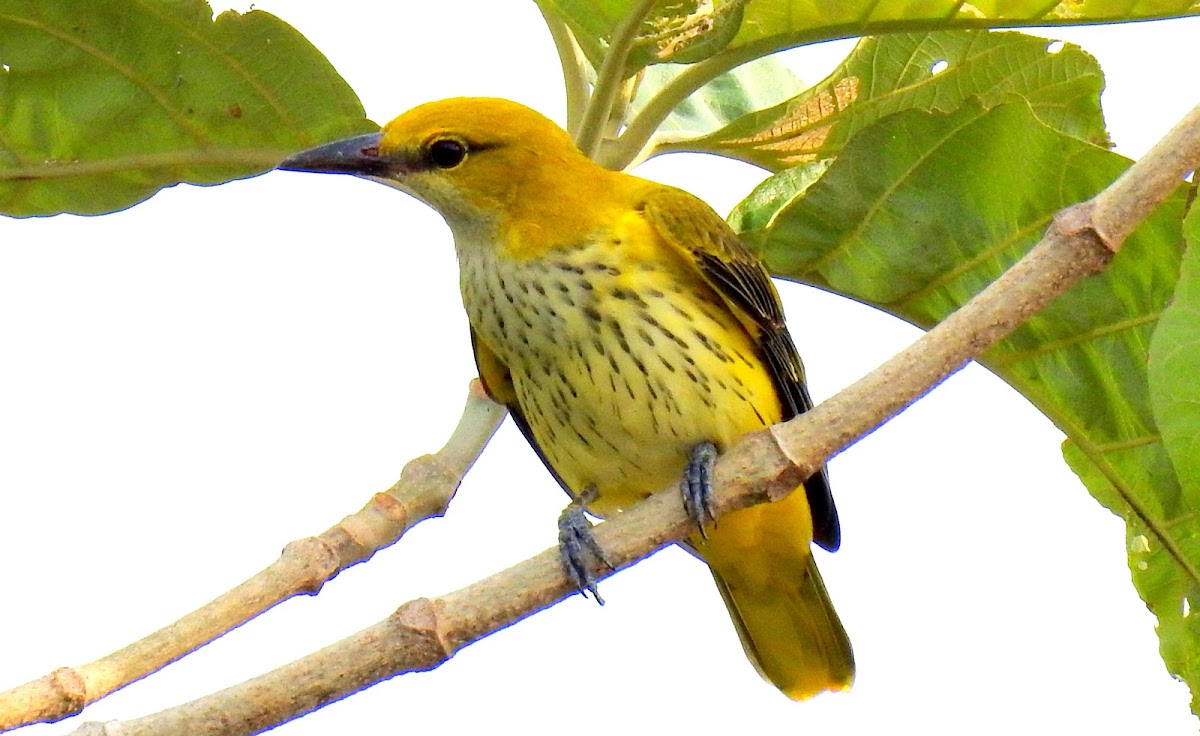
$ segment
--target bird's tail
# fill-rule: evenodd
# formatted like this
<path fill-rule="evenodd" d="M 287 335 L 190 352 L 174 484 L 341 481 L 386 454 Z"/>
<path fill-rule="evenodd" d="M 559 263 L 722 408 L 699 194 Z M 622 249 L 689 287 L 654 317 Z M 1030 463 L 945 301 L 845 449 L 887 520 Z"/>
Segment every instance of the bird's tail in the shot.
<path fill-rule="evenodd" d="M 794 700 L 804 699 L 826 691 L 848 689 L 854 677 L 854 662 L 850 641 L 833 607 L 808 545 L 811 534 L 803 534 L 809 511 L 802 492 L 797 492 L 780 502 L 752 507 L 724 516 L 708 534 L 708 540 L 692 539 L 697 551 L 708 562 L 747 655 L 761 675 Z"/>

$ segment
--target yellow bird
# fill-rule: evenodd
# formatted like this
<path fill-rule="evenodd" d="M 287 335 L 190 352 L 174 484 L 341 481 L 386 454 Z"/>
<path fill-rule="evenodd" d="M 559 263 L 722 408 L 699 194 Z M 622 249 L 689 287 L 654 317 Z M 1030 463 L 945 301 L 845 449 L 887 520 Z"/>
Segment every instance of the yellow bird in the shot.
<path fill-rule="evenodd" d="M 515 422 L 566 491 L 576 499 L 559 522 L 565 566 L 582 590 L 596 591 L 584 560 L 597 552 L 581 508 L 602 516 L 621 511 L 683 475 L 684 503 L 699 525 L 712 520 L 707 507 L 708 473 L 717 454 L 749 432 L 792 417 L 812 407 L 799 358 L 785 326 L 780 300 L 767 272 L 720 216 L 699 199 L 683 191 L 599 166 L 578 151 L 567 134 L 548 119 L 518 103 L 497 99 L 457 98 L 422 105 L 393 120 L 381 131 L 304 151 L 279 165 L 286 170 L 352 174 L 388 183 L 426 202 L 444 217 L 454 235 L 462 292 L 481 380 L 489 394 L 509 408 Z M 839 546 L 839 524 L 824 470 L 784 500 L 727 514 L 692 537 L 688 545 L 711 569 L 748 656 L 762 675 L 793 699 L 849 687 L 855 669 L 850 645 L 809 551 L 812 540 L 831 551 Z"/>

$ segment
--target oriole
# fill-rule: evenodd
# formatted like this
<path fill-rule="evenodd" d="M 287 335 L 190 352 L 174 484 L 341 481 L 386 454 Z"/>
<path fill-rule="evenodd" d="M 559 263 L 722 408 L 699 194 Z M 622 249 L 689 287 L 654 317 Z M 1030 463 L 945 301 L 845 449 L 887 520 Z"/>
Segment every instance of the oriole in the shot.
<path fill-rule="evenodd" d="M 506 100 L 458 98 L 422 105 L 390 122 L 383 131 L 309 149 L 281 163 L 282 169 L 359 175 L 398 187 L 436 208 L 452 229 L 460 270 L 460 285 L 480 376 L 489 394 L 509 407 L 514 420 L 562 486 L 601 517 L 625 508 L 684 474 L 694 488 L 685 500 L 700 523 L 704 521 L 704 473 L 715 455 L 748 432 L 791 417 L 812 407 L 799 358 L 785 326 L 781 303 L 767 272 L 712 209 L 687 192 L 601 167 L 580 153 L 564 131 L 535 111 Z M 841 532 L 824 470 L 782 501 L 730 513 L 688 544 L 710 567 L 748 656 L 761 674 L 794 699 L 848 687 L 853 675 L 852 650 L 809 551 L 811 541 L 836 550 Z"/>

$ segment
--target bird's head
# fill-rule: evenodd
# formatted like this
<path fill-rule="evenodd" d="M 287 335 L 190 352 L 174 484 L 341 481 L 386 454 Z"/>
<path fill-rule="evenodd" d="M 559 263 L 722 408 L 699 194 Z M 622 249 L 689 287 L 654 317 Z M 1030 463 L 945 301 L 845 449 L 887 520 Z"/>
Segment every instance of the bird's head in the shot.
<path fill-rule="evenodd" d="M 414 195 L 439 211 L 456 232 L 469 229 L 506 227 L 513 220 L 554 222 L 558 210 L 574 197 L 562 183 L 585 188 L 608 173 L 581 154 L 564 131 L 546 117 L 513 101 L 488 98 L 455 98 L 420 105 L 388 123 L 382 131 L 337 141 L 298 153 L 282 162 L 277 168 L 292 171 L 350 174 L 386 183 Z"/>

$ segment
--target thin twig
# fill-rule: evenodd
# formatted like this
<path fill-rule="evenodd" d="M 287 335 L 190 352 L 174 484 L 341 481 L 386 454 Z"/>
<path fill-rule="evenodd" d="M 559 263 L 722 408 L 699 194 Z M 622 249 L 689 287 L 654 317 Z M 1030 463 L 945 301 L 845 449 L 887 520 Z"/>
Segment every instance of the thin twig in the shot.
<path fill-rule="evenodd" d="M 641 24 L 653 6 L 656 0 L 641 0 L 638 4 L 621 22 L 614 30 L 603 62 L 597 74 L 597 79 L 577 134 L 575 138 L 576 145 L 584 154 L 594 158 L 609 120 L 618 92 L 622 89 L 626 74 L 626 63 Z"/>
<path fill-rule="evenodd" d="M 396 542 L 408 529 L 422 520 L 443 514 L 460 482 L 505 415 L 505 408 L 485 397 L 477 381 L 473 383 L 461 420 L 446 445 L 437 453 L 416 458 L 406 465 L 399 480 L 386 492 L 378 493 L 360 510 L 319 535 L 287 544 L 277 561 L 238 586 L 172 624 L 96 661 L 74 668 L 61 668 L 39 679 L 0 694 L 0 731 L 40 722 L 53 722 L 79 713 L 84 707 L 158 670 L 294 596 L 317 593 L 326 582 L 345 569 L 368 559 L 377 551 Z"/>
<path fill-rule="evenodd" d="M 542 14 L 556 48 L 563 74 L 566 109 L 567 131 L 573 137 L 577 134 L 587 105 L 589 88 L 588 73 L 590 66 L 574 34 L 563 19 L 539 4 L 539 9 Z"/>
<path fill-rule="evenodd" d="M 1084 277 L 1102 270 L 1137 225 L 1178 187 L 1180 175 L 1200 161 L 1200 110 L 1198 106 L 1141 162 L 1093 200 L 1063 210 L 1039 244 L 993 284 L 903 352 L 828 401 L 789 422 L 747 436 L 721 458 L 715 469 L 714 502 L 717 515 L 787 495 L 831 456 L 884 423 Z M 412 600 L 384 621 L 302 659 L 244 683 L 166 711 L 125 722 L 84 725 L 76 735 L 143 736 L 185 733 L 218 736 L 260 733 L 394 675 L 433 668 L 462 647 L 554 603 L 574 592 L 563 572 L 557 550 L 551 549 L 496 575 L 439 598 Z M 675 488 L 667 488 L 594 530 L 607 558 L 618 570 L 693 532 Z M 612 573 L 607 569 L 594 569 L 598 579 Z"/>

